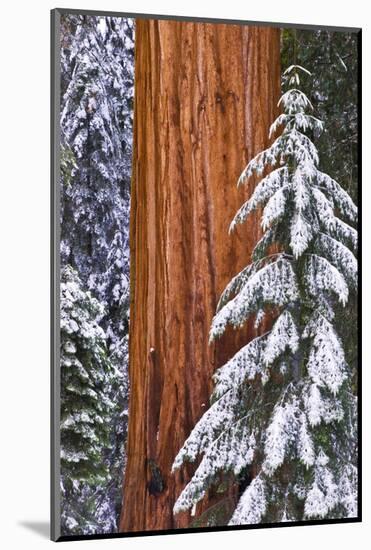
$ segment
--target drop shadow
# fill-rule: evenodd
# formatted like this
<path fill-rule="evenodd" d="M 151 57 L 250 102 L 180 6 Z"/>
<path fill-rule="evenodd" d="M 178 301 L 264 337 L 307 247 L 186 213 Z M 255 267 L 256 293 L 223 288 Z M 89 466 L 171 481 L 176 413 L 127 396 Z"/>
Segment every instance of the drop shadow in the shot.
<path fill-rule="evenodd" d="M 18 526 L 19 525 L 29 530 L 30 530 L 39 535 L 43 538 L 45 538 L 49 539 L 50 537 L 50 526 L 49 522 L 35 521 L 22 521 L 18 522 Z"/>

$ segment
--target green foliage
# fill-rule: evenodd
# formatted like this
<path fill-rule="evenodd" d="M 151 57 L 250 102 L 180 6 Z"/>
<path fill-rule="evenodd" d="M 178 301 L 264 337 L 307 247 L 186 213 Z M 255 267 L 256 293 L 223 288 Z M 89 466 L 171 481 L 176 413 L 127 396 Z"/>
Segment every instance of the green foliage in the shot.
<path fill-rule="evenodd" d="M 106 458 L 110 448 L 110 432 L 112 428 L 110 422 L 114 409 L 114 405 L 110 398 L 110 393 L 115 385 L 115 372 L 107 352 L 104 332 L 98 323 L 104 312 L 101 304 L 87 292 L 82 289 L 81 282 L 77 274 L 70 266 L 66 266 L 61 273 L 61 424 L 61 483 L 64 496 L 67 502 L 81 496 L 84 492 L 82 488 L 89 486 L 93 488 L 109 475 L 109 470 Z M 61 523 L 68 523 L 68 514 L 63 514 Z"/>
<path fill-rule="evenodd" d="M 64 181 L 66 186 L 70 185 L 72 181 L 73 171 L 77 166 L 75 156 L 72 150 L 68 147 L 62 144 L 61 146 L 60 163 L 61 176 L 63 181 Z"/>
<path fill-rule="evenodd" d="M 357 110 L 358 80 L 357 33 L 347 32 L 314 31 L 290 29 L 283 29 L 281 36 L 281 58 L 282 66 L 287 66 L 294 62 L 309 68 L 313 74 L 313 79 L 303 76 L 306 89 L 311 98 L 314 109 L 321 119 L 326 120 L 326 128 L 316 143 L 324 172 L 331 174 L 350 195 L 356 203 L 358 196 L 358 145 L 357 136 L 358 114 Z M 357 387 L 358 343 L 358 314 L 356 293 L 351 288 L 347 310 L 336 306 L 336 328 L 343 342 L 348 362 L 352 370 L 354 391 Z"/>
<path fill-rule="evenodd" d="M 69 309 L 64 314 L 74 322 L 79 314 L 87 314 L 95 337 L 87 340 L 81 325 L 69 334 L 65 326 L 62 338 L 71 340 L 77 351 L 69 344 L 62 351 L 62 465 L 69 474 L 63 477 L 61 502 L 64 534 L 76 533 L 81 534 L 116 532 L 121 507 L 129 388 L 128 377 L 129 286 L 129 227 L 133 105 L 134 51 L 134 19 L 70 14 L 63 14 L 61 18 L 60 46 L 61 60 L 61 102 L 60 115 L 61 137 L 60 165 L 61 173 L 60 187 L 61 209 L 60 261 L 81 291 L 81 300 L 62 307 Z M 74 370 L 63 368 L 72 362 Z"/>
<path fill-rule="evenodd" d="M 281 60 L 282 66 L 288 66 L 293 63 L 308 67 L 313 74 L 313 78 L 302 76 L 303 84 L 317 114 L 319 118 L 326 121 L 326 126 L 323 133 L 316 143 L 324 172 L 331 174 L 334 179 L 339 181 L 355 202 L 357 201 L 358 180 L 357 125 L 357 88 L 358 70 L 357 47 L 357 33 L 341 32 L 283 29 L 281 43 Z"/>

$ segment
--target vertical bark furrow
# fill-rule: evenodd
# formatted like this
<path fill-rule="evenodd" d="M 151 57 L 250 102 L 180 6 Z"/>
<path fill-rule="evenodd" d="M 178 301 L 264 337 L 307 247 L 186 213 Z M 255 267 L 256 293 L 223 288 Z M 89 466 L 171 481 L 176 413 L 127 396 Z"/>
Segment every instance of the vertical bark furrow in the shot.
<path fill-rule="evenodd" d="M 120 531 L 157 530 L 189 526 L 190 516 L 187 512 L 173 518 L 172 509 L 176 498 L 190 477 L 192 469 L 187 467 L 173 475 L 169 472 L 175 456 L 208 404 L 213 371 L 254 334 L 251 324 L 238 334 L 232 331 L 213 346 L 208 345 L 209 328 L 220 293 L 229 280 L 247 263 L 260 231 L 254 217 L 232 235 L 228 235 L 229 225 L 236 211 L 249 194 L 249 189 L 236 189 L 236 182 L 247 160 L 265 146 L 268 127 L 273 120 L 279 93 L 279 30 L 234 25 L 145 20 L 137 19 L 136 27 L 134 157 L 133 161 L 131 239 L 132 290 L 130 332 L 130 376 L 131 388 L 124 496 Z M 207 506 L 207 502 L 197 508 L 197 515 Z"/>

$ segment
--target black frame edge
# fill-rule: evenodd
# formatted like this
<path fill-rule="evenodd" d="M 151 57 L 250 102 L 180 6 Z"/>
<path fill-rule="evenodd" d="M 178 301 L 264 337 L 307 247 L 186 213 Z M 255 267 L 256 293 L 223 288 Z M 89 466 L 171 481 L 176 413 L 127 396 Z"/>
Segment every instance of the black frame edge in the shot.
<path fill-rule="evenodd" d="M 115 539 L 120 538 L 145 537 L 194 533 L 226 532 L 243 531 L 277 528 L 286 528 L 312 526 L 323 526 L 337 524 L 361 523 L 361 519 L 358 517 L 355 518 L 347 518 L 323 520 L 314 520 L 259 524 L 213 527 L 191 528 L 185 528 L 161 530 L 138 531 L 123 533 L 98 534 L 90 535 L 82 535 L 60 536 L 56 542 L 64 542 L 86 540 Z"/>

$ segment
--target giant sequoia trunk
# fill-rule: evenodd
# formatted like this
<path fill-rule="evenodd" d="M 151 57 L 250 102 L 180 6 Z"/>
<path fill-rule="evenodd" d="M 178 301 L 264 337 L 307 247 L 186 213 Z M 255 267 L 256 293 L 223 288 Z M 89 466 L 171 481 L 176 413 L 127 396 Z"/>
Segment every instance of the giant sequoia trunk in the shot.
<path fill-rule="evenodd" d="M 280 53 L 279 30 L 269 28 L 167 21 L 136 21 L 135 96 L 135 117 L 131 217 L 131 277 L 132 293 L 130 325 L 130 373 L 131 391 L 123 506 L 120 524 L 120 531 L 157 530 L 189 526 L 191 518 L 187 512 L 173 517 L 172 506 L 193 471 L 186 468 L 174 475 L 170 471 L 175 455 L 208 405 L 214 370 L 254 334 L 251 323 L 244 332 L 229 333 L 211 347 L 208 343 L 208 333 L 219 295 L 232 276 L 248 263 L 252 249 L 260 234 L 259 225 L 254 217 L 232 235 L 227 235 L 230 221 L 252 189 L 236 189 L 236 181 L 248 160 L 265 146 L 268 129 L 275 116 L 280 86 Z M 206 507 L 197 507 L 196 516 Z M 215 502 L 215 495 L 207 501 Z"/>

